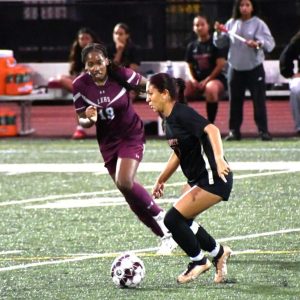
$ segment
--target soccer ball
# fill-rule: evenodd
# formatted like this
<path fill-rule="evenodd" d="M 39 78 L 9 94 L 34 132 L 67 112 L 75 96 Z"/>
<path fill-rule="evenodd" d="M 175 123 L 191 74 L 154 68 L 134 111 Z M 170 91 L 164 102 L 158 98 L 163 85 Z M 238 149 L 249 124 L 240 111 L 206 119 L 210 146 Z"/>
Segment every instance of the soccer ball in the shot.
<path fill-rule="evenodd" d="M 113 262 L 111 268 L 111 273 L 112 279 L 115 285 L 120 288 L 133 288 L 140 284 L 143 279 L 145 275 L 145 268 L 144 264 L 141 259 L 136 256 L 135 254 L 131 253 L 124 253 L 117 257 Z"/>

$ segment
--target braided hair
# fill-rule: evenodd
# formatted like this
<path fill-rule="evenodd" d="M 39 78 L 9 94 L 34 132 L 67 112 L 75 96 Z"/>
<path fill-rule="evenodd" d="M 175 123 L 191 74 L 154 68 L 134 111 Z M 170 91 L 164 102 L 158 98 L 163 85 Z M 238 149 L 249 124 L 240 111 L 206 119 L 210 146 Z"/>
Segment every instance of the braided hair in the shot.
<path fill-rule="evenodd" d="M 114 80 L 120 85 L 126 89 L 127 91 L 134 90 L 139 92 L 139 87 L 134 87 L 129 83 L 119 74 L 118 70 L 120 70 L 120 67 L 115 64 L 111 61 L 109 59 L 109 63 L 107 67 L 107 72 L 108 76 Z M 95 52 L 99 52 L 103 54 L 105 58 L 108 58 L 108 55 L 107 50 L 104 44 L 96 43 L 90 43 L 82 50 L 81 55 L 81 57 L 82 61 L 85 65 L 88 54 L 95 51 Z"/>

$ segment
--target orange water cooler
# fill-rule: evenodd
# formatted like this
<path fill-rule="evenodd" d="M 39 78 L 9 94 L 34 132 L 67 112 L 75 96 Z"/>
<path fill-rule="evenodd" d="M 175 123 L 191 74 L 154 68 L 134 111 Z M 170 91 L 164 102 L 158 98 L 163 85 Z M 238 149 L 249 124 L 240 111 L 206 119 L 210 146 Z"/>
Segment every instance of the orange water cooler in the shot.
<path fill-rule="evenodd" d="M 0 95 L 1 95 L 5 94 L 6 86 L 6 78 L 7 68 L 13 67 L 16 66 L 16 61 L 13 56 L 13 51 L 11 50 L 0 50 Z"/>
<path fill-rule="evenodd" d="M 30 69 L 25 66 L 18 64 L 13 56 L 13 50 L 0 50 L 0 95 L 22 95 L 31 94 L 33 87 L 33 82 L 32 82 Z"/>
<path fill-rule="evenodd" d="M 17 136 L 18 134 L 17 126 L 16 121 L 16 113 L 13 111 L 9 109 L 5 108 L 0 108 L 0 137 L 8 137 Z"/>

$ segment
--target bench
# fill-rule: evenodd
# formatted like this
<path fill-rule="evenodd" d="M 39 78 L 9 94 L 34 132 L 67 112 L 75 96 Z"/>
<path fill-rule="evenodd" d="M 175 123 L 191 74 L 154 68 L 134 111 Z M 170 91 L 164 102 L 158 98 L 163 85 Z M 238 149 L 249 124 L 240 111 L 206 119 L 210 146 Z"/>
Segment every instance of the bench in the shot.
<path fill-rule="evenodd" d="M 12 96 L 0 95 L 0 103 L 11 102 L 15 102 L 19 104 L 20 108 L 20 128 L 21 126 L 20 135 L 25 135 L 30 134 L 35 131 L 31 126 L 31 106 L 34 101 L 41 101 L 50 102 L 54 100 L 67 101 L 72 101 L 72 96 L 69 92 L 58 96 L 56 93 L 39 93 L 39 90 L 35 89 L 32 94 L 28 95 Z M 59 74 L 68 74 L 69 64 L 67 63 L 30 63 L 26 64 L 23 64 L 31 68 L 34 87 L 46 87 L 50 78 L 54 78 Z M 266 60 L 264 63 L 266 74 L 266 82 L 268 87 L 273 87 L 267 90 L 267 97 L 289 97 L 289 89 L 281 90 L 273 89 L 277 86 L 287 86 L 288 80 L 281 76 L 279 70 L 279 64 L 277 60 Z M 161 72 L 165 72 L 167 67 L 167 61 L 149 62 L 145 61 L 141 63 L 140 71 L 144 76 L 148 76 L 154 73 Z M 183 61 L 174 61 L 172 63 L 174 75 L 176 77 L 180 77 L 184 79 L 188 79 L 187 64 Z M 248 92 L 245 96 L 249 96 Z"/>
<path fill-rule="evenodd" d="M 288 79 L 284 78 L 280 73 L 279 68 L 279 64 L 278 60 L 264 60 L 264 68 L 266 73 L 266 77 L 267 91 L 266 90 L 267 97 L 289 97 L 288 83 Z M 69 63 L 30 63 L 25 65 L 29 67 L 33 70 L 32 77 L 33 75 L 33 81 L 35 86 L 47 86 L 48 82 L 50 78 L 55 78 L 59 74 L 68 74 L 69 67 Z M 167 61 L 159 61 L 153 62 L 147 61 L 143 61 L 140 66 L 140 72 L 146 77 L 154 73 L 161 72 L 165 72 L 167 68 Z M 188 79 L 188 67 L 186 62 L 182 61 L 176 61 L 172 62 L 174 77 L 180 77 L 186 80 Z M 285 89 L 280 89 L 282 87 Z M 249 93 L 246 94 L 249 96 Z"/>
<path fill-rule="evenodd" d="M 277 97 L 289 97 L 288 79 L 284 78 L 280 73 L 279 66 L 279 60 L 264 60 L 264 67 L 266 75 L 266 84 L 267 86 L 266 95 L 268 98 Z M 148 62 L 146 61 L 141 64 L 140 68 L 140 72 L 145 75 L 151 74 L 159 72 L 166 72 L 168 63 L 166 61 L 156 62 Z M 172 61 L 173 71 L 174 77 L 180 77 L 186 80 L 188 79 L 188 67 L 186 62 L 182 61 Z M 246 97 L 249 97 L 250 95 L 249 91 L 246 91 Z"/>

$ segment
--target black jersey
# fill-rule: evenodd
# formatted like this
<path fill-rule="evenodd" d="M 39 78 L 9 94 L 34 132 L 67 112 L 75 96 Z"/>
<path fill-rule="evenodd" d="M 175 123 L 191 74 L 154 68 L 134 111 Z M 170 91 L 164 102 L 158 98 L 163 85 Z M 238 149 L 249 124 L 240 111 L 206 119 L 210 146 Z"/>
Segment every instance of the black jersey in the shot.
<path fill-rule="evenodd" d="M 195 40 L 189 43 L 186 49 L 185 57 L 185 61 L 190 64 L 191 64 L 192 68 L 192 74 L 196 80 L 200 81 L 204 79 L 210 75 L 216 66 L 216 62 L 218 58 L 222 58 L 226 59 L 227 55 L 226 50 L 222 49 L 218 49 L 213 43 L 212 37 L 208 41 L 202 42 L 204 41 Z M 216 77 L 221 80 L 225 79 L 225 74 L 221 73 Z"/>
<path fill-rule="evenodd" d="M 170 115 L 166 119 L 165 125 L 166 127 L 166 137 L 170 146 L 179 158 L 181 167 L 184 174 L 187 177 L 189 184 L 193 185 L 197 182 L 202 182 L 200 183 L 211 185 L 215 183 L 215 178 L 218 177 L 216 164 L 212 147 L 208 137 L 204 130 L 205 127 L 211 123 L 199 114 L 192 108 L 184 104 L 176 103 Z"/>

